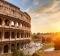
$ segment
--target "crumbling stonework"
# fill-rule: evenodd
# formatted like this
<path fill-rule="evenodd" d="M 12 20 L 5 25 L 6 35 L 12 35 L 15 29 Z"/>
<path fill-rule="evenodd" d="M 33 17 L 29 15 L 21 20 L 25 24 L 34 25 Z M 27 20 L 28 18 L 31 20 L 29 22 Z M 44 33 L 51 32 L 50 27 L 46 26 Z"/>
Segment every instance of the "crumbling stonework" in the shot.
<path fill-rule="evenodd" d="M 18 7 L 3 0 L 0 0 L 0 52 L 1 54 L 6 53 L 11 53 L 12 51 L 12 47 L 15 47 L 19 50 L 25 48 L 26 48 L 29 43 L 31 39 L 31 26 L 30 22 L 31 24 L 31 19 L 29 15 L 25 12 L 23 12 L 19 9 L 21 8 L 18 8 Z"/>

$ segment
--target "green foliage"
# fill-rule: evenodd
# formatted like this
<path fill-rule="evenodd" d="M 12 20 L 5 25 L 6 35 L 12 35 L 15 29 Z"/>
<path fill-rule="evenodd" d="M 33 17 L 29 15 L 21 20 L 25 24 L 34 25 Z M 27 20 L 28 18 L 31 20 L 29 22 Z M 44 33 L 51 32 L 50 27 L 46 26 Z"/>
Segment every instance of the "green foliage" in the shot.
<path fill-rule="evenodd" d="M 25 56 L 24 52 L 22 51 L 18 51 L 16 47 L 12 48 L 12 56 Z"/>
<path fill-rule="evenodd" d="M 44 50 L 55 46 L 54 45 L 53 43 L 46 43 L 48 44 L 44 44 L 42 48 L 37 51 L 44 51 Z"/>
<path fill-rule="evenodd" d="M 12 52 L 13 50 L 12 55 L 13 56 L 19 56 L 19 50 L 18 52 L 17 48 L 12 48 Z"/>
<path fill-rule="evenodd" d="M 43 56 L 38 52 L 36 52 L 31 55 L 33 56 Z"/>
<path fill-rule="evenodd" d="M 20 56 L 25 56 L 24 52 L 22 51 L 20 51 Z"/>

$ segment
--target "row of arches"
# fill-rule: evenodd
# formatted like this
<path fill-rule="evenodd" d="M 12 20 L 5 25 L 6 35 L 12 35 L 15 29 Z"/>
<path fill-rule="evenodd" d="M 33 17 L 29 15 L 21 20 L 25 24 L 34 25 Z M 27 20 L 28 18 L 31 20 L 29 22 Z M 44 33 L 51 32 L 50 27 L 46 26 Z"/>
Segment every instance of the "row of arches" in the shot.
<path fill-rule="evenodd" d="M 5 26 L 17 27 L 21 27 L 30 28 L 29 24 L 27 23 L 25 23 L 17 21 L 13 21 L 6 19 L 4 21 Z M 2 23 L 3 21 L 1 17 L 0 20 L 0 25 L 4 24 Z"/>
<path fill-rule="evenodd" d="M 30 38 L 30 33 L 18 32 L 13 32 L 5 31 L 4 34 L 4 39 L 10 39 L 10 37 L 13 38 Z M 3 33 L 4 32 L 0 31 L 0 40 L 2 37 Z"/>
<path fill-rule="evenodd" d="M 1 45 L 0 48 L 0 54 L 3 50 L 3 53 L 6 53 L 13 52 L 13 48 L 16 48 L 18 50 L 22 50 L 20 49 L 26 48 L 28 43 L 18 43 L 16 44 L 7 44 L 2 47 Z M 25 46 L 24 47 L 24 45 L 25 45 Z"/>

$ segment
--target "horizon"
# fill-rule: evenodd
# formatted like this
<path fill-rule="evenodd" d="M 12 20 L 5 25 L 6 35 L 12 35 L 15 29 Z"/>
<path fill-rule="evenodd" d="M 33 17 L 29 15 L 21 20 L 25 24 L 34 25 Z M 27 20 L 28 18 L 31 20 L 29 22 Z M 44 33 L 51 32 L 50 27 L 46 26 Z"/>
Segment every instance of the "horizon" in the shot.
<path fill-rule="evenodd" d="M 31 19 L 31 29 L 32 33 L 36 33 L 40 32 L 44 33 L 51 32 L 59 32 L 60 30 L 60 0 L 47 0 L 49 1 L 45 0 L 15 0 L 17 1 L 13 0 L 5 0 L 17 6 L 24 12 L 26 12 L 30 15 Z"/>

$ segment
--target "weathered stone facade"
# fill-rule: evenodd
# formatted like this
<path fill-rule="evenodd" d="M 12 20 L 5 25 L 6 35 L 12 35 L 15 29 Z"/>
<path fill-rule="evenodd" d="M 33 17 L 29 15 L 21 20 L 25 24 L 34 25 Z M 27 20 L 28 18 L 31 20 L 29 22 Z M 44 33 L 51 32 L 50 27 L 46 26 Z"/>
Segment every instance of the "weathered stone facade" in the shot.
<path fill-rule="evenodd" d="M 18 50 L 25 48 L 26 48 L 29 43 L 31 39 L 31 26 L 30 22 L 31 24 L 31 19 L 29 15 L 25 12 L 23 12 L 19 9 L 21 8 L 18 8 L 18 7 L 7 2 L 3 0 L 0 0 L 0 52 L 1 54 L 6 53 L 10 53 L 13 51 L 10 49 L 13 49 L 11 48 L 15 46 Z"/>

